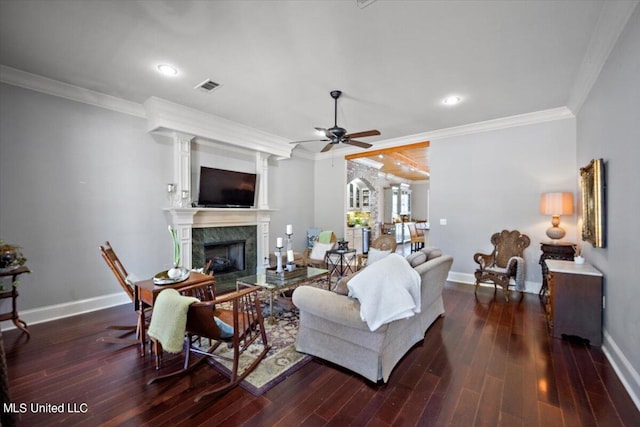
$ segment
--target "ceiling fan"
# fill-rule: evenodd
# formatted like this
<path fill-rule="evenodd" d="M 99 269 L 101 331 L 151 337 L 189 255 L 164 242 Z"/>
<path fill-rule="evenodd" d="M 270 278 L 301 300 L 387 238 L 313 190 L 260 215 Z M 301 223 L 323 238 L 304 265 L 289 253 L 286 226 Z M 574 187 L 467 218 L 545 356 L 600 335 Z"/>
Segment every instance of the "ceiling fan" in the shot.
<path fill-rule="evenodd" d="M 373 145 L 371 144 L 355 140 L 354 138 L 358 138 L 381 135 L 378 130 L 374 130 L 352 133 L 347 133 L 346 129 L 337 126 L 337 101 L 343 92 L 335 90 L 330 92 L 331 97 L 333 98 L 335 103 L 334 116 L 334 126 L 328 129 L 324 128 L 314 127 L 318 131 L 324 133 L 325 139 L 315 140 L 295 141 L 291 144 L 305 142 L 320 141 L 329 142 L 320 152 L 326 152 L 332 149 L 337 143 L 343 143 L 364 148 L 369 148 Z"/>

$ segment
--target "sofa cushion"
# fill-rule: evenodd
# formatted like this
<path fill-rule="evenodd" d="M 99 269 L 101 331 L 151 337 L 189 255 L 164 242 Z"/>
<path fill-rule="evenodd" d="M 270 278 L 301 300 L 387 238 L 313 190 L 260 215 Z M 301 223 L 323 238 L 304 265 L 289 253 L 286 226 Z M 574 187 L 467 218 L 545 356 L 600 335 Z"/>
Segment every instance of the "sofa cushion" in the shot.
<path fill-rule="evenodd" d="M 442 256 L 442 250 L 437 248 L 431 247 L 427 248 L 425 248 L 420 251 L 423 252 L 427 255 L 427 261 L 434 259 L 434 258 Z"/>
<path fill-rule="evenodd" d="M 348 288 L 348 282 L 355 276 L 361 273 L 364 270 L 360 270 L 355 272 L 355 273 L 345 276 L 338 280 L 338 281 L 334 287 L 333 287 L 332 291 L 338 294 L 347 296 L 349 291 Z"/>
<path fill-rule="evenodd" d="M 417 251 L 407 256 L 406 259 L 412 267 L 416 268 L 415 267 L 427 261 L 427 254 L 422 251 Z"/>
<path fill-rule="evenodd" d="M 344 277 L 339 280 L 338 281 L 335 286 L 332 290 L 336 293 L 342 295 L 348 295 L 348 288 L 347 283 L 349 278 L 348 277 Z"/>

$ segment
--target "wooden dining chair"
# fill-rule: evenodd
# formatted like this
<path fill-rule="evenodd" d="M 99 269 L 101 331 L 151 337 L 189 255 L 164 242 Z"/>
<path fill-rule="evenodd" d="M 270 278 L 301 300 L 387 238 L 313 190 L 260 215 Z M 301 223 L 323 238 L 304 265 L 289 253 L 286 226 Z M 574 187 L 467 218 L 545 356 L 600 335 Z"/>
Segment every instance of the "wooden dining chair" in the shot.
<path fill-rule="evenodd" d="M 229 381 L 223 385 L 202 392 L 195 399 L 195 403 L 206 397 L 225 393 L 237 385 L 257 367 L 270 349 L 264 327 L 264 322 L 258 292 L 260 287 L 250 287 L 215 297 L 215 288 L 200 284 L 177 290 L 184 296 L 195 297 L 201 300 L 190 305 L 187 313 L 186 326 L 187 346 L 183 368 L 174 372 L 153 378 L 148 384 L 189 373 L 210 359 L 220 362 L 227 361 L 231 363 L 230 373 L 220 371 L 229 377 Z M 153 347 L 156 354 L 156 368 L 161 364 L 162 346 L 158 340 L 153 339 Z M 255 356 L 251 356 L 250 346 L 257 342 L 262 343 L 262 350 Z M 241 369 L 240 358 L 244 354 L 253 359 L 245 368 Z M 231 355 L 226 356 L 215 350 L 223 350 L 225 345 L 231 349 Z M 204 356 L 191 364 L 191 353 Z M 208 349 L 203 349 L 203 341 L 207 342 Z M 225 330 L 230 326 L 232 331 Z M 226 326 L 220 326 L 219 321 Z"/>
<path fill-rule="evenodd" d="M 416 223 L 408 223 L 407 226 L 409 230 L 410 235 L 411 253 L 418 251 L 424 247 L 425 239 L 424 233 L 420 235 L 415 224 Z"/>
<path fill-rule="evenodd" d="M 134 295 L 134 289 L 133 285 L 127 282 L 128 273 L 124 266 L 116 254 L 108 240 L 104 245 L 99 246 L 100 253 L 107 264 L 115 276 L 118 282 L 131 301 L 135 312 L 138 314 L 137 318 L 139 319 L 139 307 Z M 129 338 L 109 336 L 100 337 L 96 341 L 111 343 L 127 345 L 126 346 L 139 344 L 140 325 L 138 320 L 138 325 L 112 325 L 107 327 L 107 329 L 125 331 L 124 336 L 136 333 L 136 338 Z M 151 312 L 149 308 L 145 308 L 145 321 L 148 321 Z"/>

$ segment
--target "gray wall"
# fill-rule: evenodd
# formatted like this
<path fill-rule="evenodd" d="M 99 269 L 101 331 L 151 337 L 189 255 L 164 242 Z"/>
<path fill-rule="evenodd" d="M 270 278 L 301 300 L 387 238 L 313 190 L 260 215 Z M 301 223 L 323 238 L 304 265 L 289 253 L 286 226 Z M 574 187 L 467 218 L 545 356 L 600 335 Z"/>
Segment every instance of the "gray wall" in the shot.
<path fill-rule="evenodd" d="M 165 205 L 166 183 L 172 180 L 172 146 L 155 141 L 146 131 L 146 120 L 0 83 L 0 238 L 22 246 L 33 274 L 21 276 L 19 306 L 21 310 L 64 303 L 118 292 L 119 288 L 98 252 L 98 245 L 109 239 L 129 271 L 143 277 L 155 274 L 163 265 L 171 263 L 171 243 L 162 209 Z"/>
<path fill-rule="evenodd" d="M 609 57 L 577 118 L 578 166 L 586 166 L 592 158 L 603 158 L 605 162 L 607 248 L 594 248 L 588 243 L 583 244 L 586 261 L 594 265 L 604 273 L 606 308 L 604 318 L 605 344 L 614 358 L 616 345 L 627 360 L 618 359 L 618 366 L 629 369 L 628 376 L 635 375 L 635 381 L 631 381 L 636 395 L 640 400 L 640 311 L 637 306 L 640 301 L 640 265 L 637 254 L 638 240 L 640 236 L 640 222 L 637 215 L 640 210 L 640 191 L 637 186 L 640 180 L 640 43 L 640 7 L 634 13 Z"/>
<path fill-rule="evenodd" d="M 335 232 L 338 237 L 343 237 L 346 224 L 346 161 L 343 156 L 337 155 L 332 155 L 332 157 L 316 161 L 314 173 L 314 226 L 320 227 L 324 230 L 331 230 Z"/>
<path fill-rule="evenodd" d="M 412 196 L 412 219 L 429 220 L 429 180 L 426 181 L 420 181 L 411 184 Z"/>
<path fill-rule="evenodd" d="M 272 220 L 270 228 L 270 252 L 274 251 L 277 236 L 285 238 L 286 224 L 292 224 L 294 234 L 293 241 L 295 252 L 303 252 L 306 247 L 306 237 L 307 229 L 314 226 L 314 162 L 308 159 L 300 158 L 295 156 L 290 159 L 275 161 L 270 161 L 269 178 L 269 190 L 270 208 L 278 210 L 272 216 Z"/>
<path fill-rule="evenodd" d="M 525 252 L 527 267 L 526 279 L 529 287 L 538 286 L 531 291 L 537 291 L 541 282 L 541 272 L 538 263 L 541 241 L 549 241 L 544 231 L 550 226 L 551 218 L 539 213 L 540 193 L 551 191 L 576 191 L 578 173 L 575 158 L 575 119 L 565 119 L 548 122 L 436 140 L 431 140 L 430 219 L 430 244 L 439 247 L 454 257 L 452 271 L 466 275 L 469 280 L 477 267 L 472 258 L 475 252 L 488 253 L 491 249 L 490 236 L 495 232 L 505 229 L 517 229 L 531 237 L 531 244 Z M 575 216 L 561 218 L 561 225 L 568 232 L 564 240 L 576 242 Z M 440 225 L 440 219 L 447 219 L 447 225 Z"/>

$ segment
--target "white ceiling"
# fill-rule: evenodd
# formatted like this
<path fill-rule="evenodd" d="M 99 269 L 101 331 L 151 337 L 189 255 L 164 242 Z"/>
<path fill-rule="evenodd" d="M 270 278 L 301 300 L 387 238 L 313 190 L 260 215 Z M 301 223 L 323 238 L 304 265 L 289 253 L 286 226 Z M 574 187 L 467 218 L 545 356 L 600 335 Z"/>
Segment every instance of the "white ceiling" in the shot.
<path fill-rule="evenodd" d="M 354 0 L 332 1 L 29 1 L 0 1 L 0 61 L 3 65 L 142 104 L 151 95 L 200 110 L 294 141 L 316 138 L 313 128 L 333 126 L 333 101 L 328 94 L 334 88 L 344 91 L 338 107 L 338 124 L 351 132 L 378 129 L 383 135 L 362 140 L 375 143 L 414 134 L 568 105 L 605 3 L 600 1 L 377 1 L 361 9 Z M 192 88 L 208 78 L 224 85 L 209 95 Z M 155 67 L 162 62 L 177 66 L 180 75 L 170 78 L 160 75 Z M 452 93 L 463 97 L 463 103 L 454 107 L 442 106 L 441 100 Z M 318 152 L 325 143 L 305 143 L 304 148 Z"/>

